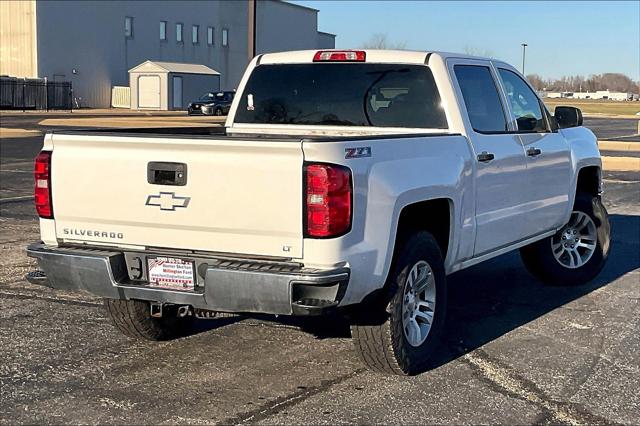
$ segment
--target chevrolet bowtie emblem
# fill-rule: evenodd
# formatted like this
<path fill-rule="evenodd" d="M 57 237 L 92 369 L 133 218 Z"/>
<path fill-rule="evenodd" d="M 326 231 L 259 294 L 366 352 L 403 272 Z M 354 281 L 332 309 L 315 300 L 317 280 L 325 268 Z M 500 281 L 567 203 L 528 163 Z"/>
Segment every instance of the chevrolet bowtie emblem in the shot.
<path fill-rule="evenodd" d="M 177 196 L 172 192 L 160 192 L 159 195 L 148 195 L 145 205 L 150 206 L 156 206 L 160 207 L 160 210 L 169 211 L 174 211 L 178 208 L 185 208 L 189 205 L 190 197 L 185 197 Z"/>

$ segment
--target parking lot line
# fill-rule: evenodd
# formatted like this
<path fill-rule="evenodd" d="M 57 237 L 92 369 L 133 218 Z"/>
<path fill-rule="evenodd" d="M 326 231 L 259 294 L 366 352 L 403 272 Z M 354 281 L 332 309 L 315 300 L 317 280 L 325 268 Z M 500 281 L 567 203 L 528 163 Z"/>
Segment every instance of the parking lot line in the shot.
<path fill-rule="evenodd" d="M 35 197 L 32 195 L 28 195 L 30 196 L 20 196 L 14 197 L 0 198 L 0 203 L 6 203 L 23 201 L 27 200 L 31 200 Z"/>
<path fill-rule="evenodd" d="M 610 179 L 606 179 L 606 178 L 602 180 L 606 183 L 617 184 L 636 184 L 640 183 L 640 181 L 636 180 L 630 180 Z"/>
<path fill-rule="evenodd" d="M 50 302 L 71 305 L 83 306 L 92 307 L 102 307 L 104 303 L 96 302 L 92 302 L 84 300 L 74 298 L 66 297 L 52 297 L 36 294 L 25 293 L 12 291 L 0 291 L 0 298 L 5 298 L 26 300 L 35 299 L 42 300 Z"/>
<path fill-rule="evenodd" d="M 0 169 L 0 172 L 15 173 L 33 173 L 33 171 L 29 170 L 24 170 L 6 169 Z"/>
<path fill-rule="evenodd" d="M 480 349 L 463 355 L 463 360 L 479 370 L 484 377 L 495 385 L 516 396 L 542 408 L 551 414 L 557 423 L 575 425 L 586 424 L 605 420 L 599 418 L 590 413 L 579 413 L 570 403 L 558 402 L 550 398 L 546 395 L 533 384 L 515 374 L 510 369 L 500 365 L 488 357 L 486 353 Z"/>

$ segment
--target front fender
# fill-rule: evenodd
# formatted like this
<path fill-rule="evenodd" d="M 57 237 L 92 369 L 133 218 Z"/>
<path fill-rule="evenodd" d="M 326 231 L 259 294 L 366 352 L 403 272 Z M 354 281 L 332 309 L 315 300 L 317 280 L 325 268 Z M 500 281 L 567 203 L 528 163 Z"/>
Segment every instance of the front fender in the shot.
<path fill-rule="evenodd" d="M 564 223 L 568 222 L 575 200 L 577 189 L 578 178 L 581 170 L 587 167 L 594 166 L 598 168 L 601 181 L 602 175 L 602 161 L 596 137 L 590 129 L 583 127 L 575 127 L 560 130 L 561 134 L 565 137 L 570 147 L 572 168 L 572 177 L 571 191 L 569 195 L 569 207 L 566 213 Z"/>

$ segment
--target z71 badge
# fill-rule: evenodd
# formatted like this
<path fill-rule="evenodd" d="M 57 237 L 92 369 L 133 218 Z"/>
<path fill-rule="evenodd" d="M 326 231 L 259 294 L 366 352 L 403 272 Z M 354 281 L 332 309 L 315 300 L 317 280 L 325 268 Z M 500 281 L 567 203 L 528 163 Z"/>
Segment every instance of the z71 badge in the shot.
<path fill-rule="evenodd" d="M 362 158 L 367 157 L 371 157 L 371 147 L 355 147 L 353 148 L 345 148 L 345 159 Z"/>

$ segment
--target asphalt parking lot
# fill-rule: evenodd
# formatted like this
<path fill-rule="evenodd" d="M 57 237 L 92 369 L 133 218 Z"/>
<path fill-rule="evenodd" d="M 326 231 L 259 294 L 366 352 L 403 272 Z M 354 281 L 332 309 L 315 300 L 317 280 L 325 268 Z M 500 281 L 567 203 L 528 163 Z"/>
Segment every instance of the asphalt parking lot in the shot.
<path fill-rule="evenodd" d="M 632 141 L 630 140 L 640 141 L 640 135 L 638 135 L 638 119 L 630 118 L 603 118 L 591 116 L 584 117 L 584 126 L 590 128 L 599 139 L 626 140 Z"/>
<path fill-rule="evenodd" d="M 423 424 L 500 423 L 637 424 L 640 416 L 640 184 L 637 173 L 605 173 L 605 201 L 613 225 L 613 248 L 607 267 L 593 283 L 577 288 L 547 288 L 528 275 L 516 254 L 508 254 L 449 277 L 449 317 L 444 341 L 430 370 L 414 378 L 383 377 L 363 369 L 352 350 L 348 329 L 342 321 L 236 317 L 198 321 L 192 336 L 167 343 L 144 343 L 128 340 L 113 328 L 97 298 L 30 286 L 21 277 L 35 265 L 24 253 L 24 246 L 38 239 L 37 218 L 31 201 L 32 159 L 41 147 L 41 136 L 0 139 L 0 346 L 3 352 L 0 367 L 0 423 L 4 424 L 25 423 L 219 424 L 260 423 L 400 423 Z"/>

